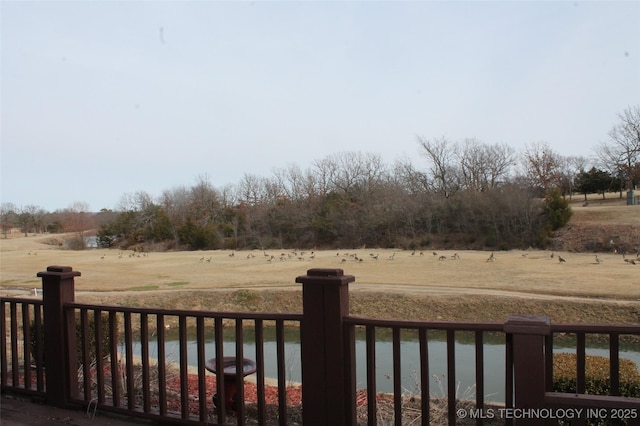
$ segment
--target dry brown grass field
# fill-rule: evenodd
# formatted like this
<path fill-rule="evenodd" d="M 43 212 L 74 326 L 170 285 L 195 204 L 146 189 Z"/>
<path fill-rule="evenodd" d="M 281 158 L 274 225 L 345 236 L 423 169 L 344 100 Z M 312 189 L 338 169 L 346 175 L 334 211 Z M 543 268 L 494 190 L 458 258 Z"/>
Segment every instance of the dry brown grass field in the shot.
<path fill-rule="evenodd" d="M 636 259 L 636 253 L 615 253 L 613 248 L 599 253 L 543 250 L 479 251 L 426 249 L 413 251 L 369 248 L 318 251 L 302 250 L 206 251 L 156 252 L 141 254 L 128 251 L 101 249 L 70 251 L 48 243 L 62 236 L 35 235 L 26 237 L 14 232 L 9 238 L 0 240 L 0 291 L 3 296 L 32 296 L 41 283 L 36 274 L 52 264 L 70 266 L 83 274 L 76 279 L 77 300 L 123 305 L 225 310 L 244 310 L 276 312 L 301 310 L 301 287 L 294 280 L 311 268 L 340 268 L 357 279 L 351 285 L 351 313 L 389 318 L 504 321 L 510 313 L 548 314 L 555 322 L 607 322 L 640 323 L 640 260 L 635 265 L 625 260 Z M 589 234 L 589 229 L 623 226 L 626 232 L 640 232 L 640 206 L 625 206 L 623 202 L 615 198 L 601 202 L 594 200 L 585 208 L 582 200 L 575 199 L 572 204 L 574 215 L 568 228 Z M 565 235 L 562 239 L 571 239 L 574 235 Z"/>

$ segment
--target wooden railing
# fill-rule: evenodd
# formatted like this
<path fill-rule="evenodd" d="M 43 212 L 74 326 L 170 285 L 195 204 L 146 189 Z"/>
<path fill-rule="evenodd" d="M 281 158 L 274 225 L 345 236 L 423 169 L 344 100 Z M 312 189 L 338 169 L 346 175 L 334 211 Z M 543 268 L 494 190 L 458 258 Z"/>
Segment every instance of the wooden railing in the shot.
<path fill-rule="evenodd" d="M 504 323 L 435 322 L 362 318 L 349 315 L 349 284 L 356 279 L 339 269 L 312 269 L 295 280 L 302 285 L 303 313 L 286 314 L 188 311 L 84 304 L 75 302 L 74 278 L 80 275 L 69 267 L 51 267 L 37 275 L 43 279 L 43 299 L 1 297 L 0 302 L 1 390 L 39 397 L 53 406 L 76 406 L 177 424 L 246 424 L 248 416 L 259 424 L 290 424 L 293 410 L 302 411 L 303 425 L 378 425 L 379 413 L 376 373 L 376 330 L 391 330 L 392 363 L 391 419 L 396 426 L 404 423 L 401 352 L 402 334 L 408 331 L 418 334 L 419 368 L 416 375 L 420 389 L 412 397 L 419 401 L 419 416 L 411 422 L 426 425 L 435 420 L 429 411 L 431 406 L 429 336 L 436 331 L 446 335 L 445 421 L 454 426 L 463 418 L 482 425 L 488 418 L 508 424 L 537 424 L 557 418 L 540 419 L 529 414 L 560 407 L 604 409 L 596 414 L 620 414 L 626 424 L 640 424 L 640 399 L 619 397 L 619 335 L 640 338 L 639 325 L 598 325 L 552 324 L 547 317 L 513 315 Z M 609 336 L 611 395 L 585 395 L 585 335 L 604 334 Z M 557 394 L 552 388 L 553 335 L 576 334 L 577 388 L 576 394 Z M 497 408 L 485 401 L 485 335 L 501 336 L 504 346 L 504 402 Z M 471 332 L 474 344 L 475 398 L 462 408 L 457 388 L 455 339 L 462 334 Z M 224 357 L 235 356 L 235 365 L 243 365 L 245 343 L 250 332 L 255 349 L 254 393 L 248 402 L 247 381 L 239 374 L 227 387 L 222 379 L 211 385 L 211 366 L 221 372 Z M 275 326 L 276 376 L 274 384 L 266 384 L 264 331 Z M 299 331 L 300 355 L 285 354 L 285 328 L 288 324 Z M 355 359 L 355 333 L 362 328 L 365 334 L 366 357 Z M 173 363 L 166 351 L 167 335 L 177 332 L 178 356 Z M 293 361 L 301 366 L 301 385 L 292 384 L 287 370 Z M 357 365 L 364 361 L 366 388 L 358 390 Z M 298 385 L 302 387 L 302 407 L 288 398 Z M 267 389 L 275 390 L 276 400 L 268 398 Z M 571 424 L 584 424 L 584 418 L 575 418 Z M 225 349 L 225 332 L 232 339 Z M 207 351 L 207 342 L 214 347 L 212 354 Z M 231 401 L 228 393 L 237 393 Z"/>
<path fill-rule="evenodd" d="M 640 327 L 635 325 L 570 324 L 551 324 L 549 333 L 546 338 L 546 363 L 551 367 L 553 358 L 553 341 L 554 335 L 574 335 L 576 342 L 576 394 L 554 392 L 552 386 L 553 380 L 551 368 L 546 370 L 546 386 L 544 396 L 544 407 L 556 408 L 581 409 L 584 415 L 572 422 L 572 425 L 585 425 L 589 419 L 595 422 L 606 419 L 608 424 L 640 424 L 640 400 L 636 398 L 629 398 L 621 396 L 620 387 L 620 342 L 622 337 L 631 338 L 636 344 L 637 351 L 640 352 Z M 600 340 L 605 339 L 608 346 L 610 395 L 590 395 L 586 393 L 586 342 L 588 336 L 597 336 Z"/>
<path fill-rule="evenodd" d="M 460 416 L 459 410 L 465 410 L 459 400 L 456 370 L 456 336 L 465 332 L 472 333 L 474 337 L 475 401 L 474 409 L 481 413 L 485 408 L 485 377 L 484 354 L 484 337 L 487 332 L 502 335 L 504 340 L 503 323 L 477 323 L 382 320 L 356 317 L 346 317 L 349 348 L 353 355 L 355 341 L 353 337 L 356 327 L 365 327 L 367 402 L 367 416 L 369 425 L 376 425 L 377 400 L 376 365 L 377 358 L 375 349 L 376 337 L 376 330 L 381 329 L 391 330 L 392 336 L 393 369 L 392 373 L 394 418 L 396 426 L 402 424 L 403 415 L 402 410 L 404 398 L 402 384 L 401 346 L 402 340 L 401 333 L 411 330 L 417 333 L 419 342 L 419 369 L 416 373 L 420 396 L 433 394 L 430 388 L 431 375 L 429 361 L 428 332 L 445 331 L 446 347 L 446 383 L 444 387 L 446 401 L 446 417 L 449 424 L 456 424 Z M 431 421 L 430 398 L 420 397 L 421 416 L 416 424 L 428 425 Z M 506 379 L 505 386 L 507 396 L 512 395 L 512 383 Z M 352 355 L 349 366 L 354 371 L 357 367 L 357 357 Z M 511 362 L 505 364 L 505 377 L 510 377 L 509 370 Z M 352 396 L 357 391 L 354 380 L 351 384 Z M 512 406 L 512 400 L 508 397 L 507 406 Z"/>

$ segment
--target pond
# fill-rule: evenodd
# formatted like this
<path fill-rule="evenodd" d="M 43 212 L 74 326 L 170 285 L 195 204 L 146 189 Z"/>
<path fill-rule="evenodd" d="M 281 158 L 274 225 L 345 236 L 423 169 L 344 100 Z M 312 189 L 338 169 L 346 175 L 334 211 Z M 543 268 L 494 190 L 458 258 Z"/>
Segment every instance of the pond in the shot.
<path fill-rule="evenodd" d="M 504 391 L 505 383 L 505 354 L 504 335 L 485 332 L 484 343 L 485 401 L 503 403 L 505 399 Z M 457 332 L 455 346 L 457 398 L 470 399 L 475 398 L 475 352 L 474 337 L 473 333 Z M 446 396 L 447 381 L 446 350 L 446 333 L 437 331 L 429 331 L 428 336 L 430 391 L 433 398 Z M 410 394 L 419 394 L 420 385 L 419 360 L 419 343 L 416 333 L 403 332 L 401 346 L 401 369 L 403 393 Z M 392 341 L 390 329 L 376 329 L 376 385 L 378 392 L 393 392 L 393 385 Z M 285 333 L 285 373 L 287 382 L 296 383 L 301 381 L 299 328 L 286 328 Z M 264 332 L 265 377 L 276 379 L 277 375 L 275 329 L 267 327 Z M 357 389 L 366 388 L 366 351 L 364 331 L 360 330 L 356 333 Z M 179 362 L 179 344 L 176 332 L 169 332 L 166 337 L 165 350 L 168 361 Z M 640 343 L 620 343 L 620 358 L 626 358 L 640 365 Z M 606 341 L 587 338 L 587 354 L 609 357 L 609 349 Z M 255 352 L 254 334 L 252 329 L 245 329 L 243 350 L 245 358 L 256 359 Z M 554 341 L 554 353 L 564 352 L 575 353 L 575 338 L 568 336 Z M 195 336 L 189 336 L 187 349 L 189 366 L 197 366 L 197 349 Z M 224 356 L 235 356 L 235 343 L 233 333 L 225 334 Z M 215 342 L 212 334 L 206 336 L 205 353 L 207 358 L 215 358 Z M 149 345 L 149 351 L 152 358 L 157 354 L 157 342 L 152 340 Z M 134 354 L 139 356 L 141 351 L 139 341 L 134 346 Z"/>

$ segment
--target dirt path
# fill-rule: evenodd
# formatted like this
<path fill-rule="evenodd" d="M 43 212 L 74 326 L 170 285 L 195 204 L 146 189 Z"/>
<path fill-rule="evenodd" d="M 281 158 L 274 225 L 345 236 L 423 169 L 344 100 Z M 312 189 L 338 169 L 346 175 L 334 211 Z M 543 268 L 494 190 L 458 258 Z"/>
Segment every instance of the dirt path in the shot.
<path fill-rule="evenodd" d="M 613 303 L 624 305 L 640 307 L 638 300 L 629 300 L 606 297 L 586 297 L 536 293 L 528 291 L 513 291 L 489 289 L 473 287 L 449 287 L 425 285 L 405 284 L 363 284 L 349 288 L 351 293 L 402 294 L 406 295 L 437 296 L 443 297 L 450 296 L 478 296 L 502 298 L 512 298 L 542 301 L 561 301 L 598 304 L 607 303 Z M 109 300 L 117 300 L 122 298 L 131 297 L 135 298 L 144 297 L 144 291 L 111 291 L 77 290 L 76 294 L 81 298 L 97 298 Z M 25 287 L 3 287 L 3 294 L 18 297 L 41 297 L 40 290 L 35 291 Z M 266 291 L 291 292 L 299 291 L 300 287 L 296 285 L 280 286 L 250 286 L 251 291 L 260 292 Z M 169 290 L 155 290 L 154 294 L 169 297 L 176 297 L 180 295 L 192 293 L 191 291 Z M 215 288 L 214 292 L 237 292 L 238 288 Z"/>

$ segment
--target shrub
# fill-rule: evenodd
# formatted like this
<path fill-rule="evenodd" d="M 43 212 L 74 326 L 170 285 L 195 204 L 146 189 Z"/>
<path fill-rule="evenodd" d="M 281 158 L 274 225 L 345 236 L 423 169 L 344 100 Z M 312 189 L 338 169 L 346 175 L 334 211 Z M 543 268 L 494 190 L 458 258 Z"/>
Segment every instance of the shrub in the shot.
<path fill-rule="evenodd" d="M 572 212 L 568 201 L 562 197 L 560 191 L 557 189 L 552 189 L 547 195 L 543 204 L 543 216 L 547 225 L 554 231 L 562 227 L 569 222 L 572 215 Z"/>
<path fill-rule="evenodd" d="M 607 357 L 600 356 L 586 355 L 585 368 L 585 393 L 595 395 L 610 395 L 611 383 L 609 372 L 610 370 L 610 363 Z M 553 361 L 553 389 L 555 392 L 572 393 L 576 393 L 577 388 L 576 383 L 576 372 L 577 358 L 575 354 L 565 353 L 554 354 Z M 619 359 L 620 395 L 626 397 L 640 398 L 640 373 L 637 366 L 633 361 L 626 359 Z"/>
<path fill-rule="evenodd" d="M 77 234 L 75 234 L 72 236 L 67 238 L 65 241 L 66 246 L 71 250 L 82 250 L 86 249 L 86 243 L 84 237 L 81 232 Z"/>
<path fill-rule="evenodd" d="M 95 339 L 96 327 L 93 315 L 88 315 L 88 322 L 89 362 L 91 362 L 96 359 L 97 352 Z M 109 331 L 109 314 L 103 313 L 101 316 L 102 340 L 102 347 L 103 355 L 108 354 L 111 342 Z M 76 313 L 76 332 L 77 346 L 76 350 L 78 365 L 82 365 L 82 354 L 83 350 L 81 338 L 82 328 L 80 314 Z M 34 361 L 38 359 L 38 351 L 45 349 L 38 346 L 35 330 L 35 320 L 31 324 L 31 331 L 32 329 L 31 340 L 32 354 Z M 46 353 L 42 352 L 42 358 L 43 362 L 46 366 Z M 44 326 L 42 330 L 41 340 L 44 345 Z"/>

